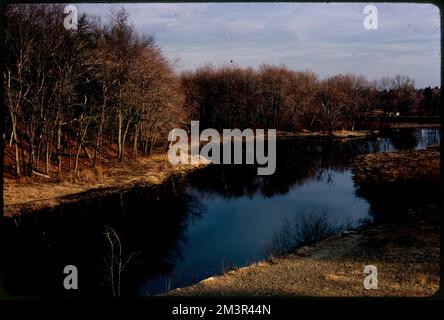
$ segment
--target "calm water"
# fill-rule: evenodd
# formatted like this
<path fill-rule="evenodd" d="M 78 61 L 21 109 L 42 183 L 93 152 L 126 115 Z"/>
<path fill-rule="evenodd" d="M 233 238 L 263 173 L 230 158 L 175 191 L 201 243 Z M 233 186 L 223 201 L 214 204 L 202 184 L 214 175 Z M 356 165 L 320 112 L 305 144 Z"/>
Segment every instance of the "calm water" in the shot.
<path fill-rule="evenodd" d="M 350 166 L 353 158 L 360 154 L 426 147 L 440 142 L 440 131 L 435 129 L 404 129 L 385 133 L 377 138 L 343 141 L 295 139 L 277 142 L 277 170 L 273 176 L 257 176 L 254 166 L 213 165 L 195 172 L 184 178 L 173 178 L 163 185 L 155 188 L 139 188 L 116 194 L 68 205 L 5 221 L 2 232 L 4 236 L 2 252 L 5 263 L 4 280 L 7 290 L 12 294 L 33 295 L 112 295 L 109 283 L 109 265 L 110 247 L 104 236 L 105 226 L 115 229 L 122 243 L 122 262 L 132 255 L 131 261 L 121 275 L 121 295 L 152 295 L 197 282 L 209 276 L 263 259 L 274 234 L 280 230 L 284 221 L 296 215 L 325 212 L 331 223 L 357 226 L 364 220 L 385 221 L 384 206 L 380 204 L 381 197 L 362 192 L 354 182 Z M 63 267 L 69 264 L 77 265 L 79 272 L 79 290 L 70 292 L 63 289 Z"/>

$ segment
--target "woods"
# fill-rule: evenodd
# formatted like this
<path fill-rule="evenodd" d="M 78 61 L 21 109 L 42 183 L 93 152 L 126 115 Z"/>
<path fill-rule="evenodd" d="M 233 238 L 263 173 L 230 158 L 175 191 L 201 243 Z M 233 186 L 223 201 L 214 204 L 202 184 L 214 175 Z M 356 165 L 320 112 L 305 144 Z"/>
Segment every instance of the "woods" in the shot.
<path fill-rule="evenodd" d="M 210 127 L 219 129 L 229 127 L 250 128 L 272 128 L 291 131 L 306 129 L 316 131 L 332 131 L 338 129 L 354 130 L 360 119 L 364 116 L 396 114 L 409 115 L 439 115 L 440 88 L 415 89 L 413 80 L 405 76 L 385 77 L 379 80 L 369 81 L 364 76 L 347 73 L 336 75 L 322 79 L 310 71 L 293 71 L 284 66 L 263 65 L 257 69 L 226 65 L 219 67 L 206 65 L 193 72 L 186 72 L 181 75 L 182 85 L 186 98 L 185 102 L 189 117 L 200 120 L 203 127 Z"/>
<path fill-rule="evenodd" d="M 15 171 L 17 176 L 43 172 L 47 175 L 51 175 L 51 164 L 56 163 L 58 173 L 63 170 L 74 171 L 79 170 L 79 158 L 83 155 L 92 161 L 92 166 L 99 165 L 105 148 L 117 146 L 116 158 L 122 161 L 127 154 L 128 144 L 132 143 L 132 157 L 136 156 L 138 151 L 148 155 L 156 141 L 163 133 L 178 125 L 180 119 L 183 96 L 180 91 L 178 79 L 174 75 L 171 65 L 156 45 L 152 35 L 138 35 L 129 23 L 127 14 L 123 11 L 114 13 L 109 23 L 103 24 L 83 16 L 79 20 L 78 31 L 66 31 L 63 26 L 63 7 L 56 5 L 19 5 L 7 7 L 5 38 L 6 61 L 3 73 L 5 100 L 8 109 L 6 123 L 7 144 L 15 146 Z"/>
<path fill-rule="evenodd" d="M 322 78 L 310 71 L 294 71 L 283 65 L 262 65 L 256 69 L 237 66 L 232 64 L 219 66 L 205 65 L 193 71 L 175 72 L 173 63 L 165 57 L 151 34 L 139 34 L 131 24 L 125 11 L 114 12 L 106 23 L 84 15 L 79 18 L 78 30 L 65 30 L 63 24 L 63 5 L 16 5 L 7 7 L 5 18 L 5 63 L 3 71 L 5 114 L 4 143 L 13 160 L 14 176 L 51 175 L 63 172 L 77 172 L 81 166 L 101 167 L 105 155 L 118 161 L 134 160 L 138 155 L 150 155 L 155 147 L 163 148 L 169 131 L 193 120 L 200 120 L 200 129 L 213 128 L 219 130 L 225 128 L 270 128 L 287 131 L 307 130 L 332 132 L 338 129 L 356 130 L 364 127 L 361 117 L 379 115 L 438 115 L 441 94 L 438 88 L 415 89 L 413 80 L 405 76 L 386 77 L 372 82 L 360 75 L 342 74 Z"/>

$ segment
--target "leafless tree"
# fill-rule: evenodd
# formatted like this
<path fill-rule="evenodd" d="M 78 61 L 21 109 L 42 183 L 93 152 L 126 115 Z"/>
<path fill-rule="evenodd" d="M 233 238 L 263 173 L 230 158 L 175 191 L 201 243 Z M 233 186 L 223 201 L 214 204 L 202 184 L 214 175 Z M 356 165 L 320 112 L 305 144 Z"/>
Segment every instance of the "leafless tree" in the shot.
<path fill-rule="evenodd" d="M 137 253 L 131 252 L 127 257 L 124 253 L 121 239 L 116 230 L 106 225 L 104 235 L 106 240 L 109 245 L 109 254 L 104 256 L 105 269 L 108 275 L 107 278 L 108 282 L 112 289 L 113 296 L 121 296 L 121 290 L 122 274 L 130 265 L 138 263 L 136 262 Z"/>

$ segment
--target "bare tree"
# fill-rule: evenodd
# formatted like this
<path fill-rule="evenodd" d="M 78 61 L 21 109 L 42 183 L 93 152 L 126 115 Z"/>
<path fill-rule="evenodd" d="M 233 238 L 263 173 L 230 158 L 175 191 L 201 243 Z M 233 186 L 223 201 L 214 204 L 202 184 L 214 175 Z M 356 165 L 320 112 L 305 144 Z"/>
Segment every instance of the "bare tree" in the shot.
<path fill-rule="evenodd" d="M 112 289 L 113 296 L 121 296 L 121 291 L 122 273 L 131 265 L 137 263 L 136 259 L 137 253 L 132 252 L 126 257 L 124 253 L 121 239 L 116 230 L 106 225 L 104 235 L 107 242 L 109 246 L 109 254 L 104 256 L 105 269 L 108 275 L 107 278 L 108 282 Z"/>

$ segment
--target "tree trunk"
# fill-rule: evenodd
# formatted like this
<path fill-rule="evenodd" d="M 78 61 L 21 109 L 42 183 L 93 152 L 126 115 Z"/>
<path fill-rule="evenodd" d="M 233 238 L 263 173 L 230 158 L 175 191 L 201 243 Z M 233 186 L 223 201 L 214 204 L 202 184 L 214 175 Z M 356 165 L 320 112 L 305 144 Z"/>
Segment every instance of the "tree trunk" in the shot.
<path fill-rule="evenodd" d="M 79 156 L 82 148 L 82 144 L 80 143 L 79 142 L 77 149 L 75 159 L 74 172 L 77 172 L 78 168 Z"/>
<path fill-rule="evenodd" d="M 101 147 L 102 139 L 103 125 L 105 121 L 105 116 L 106 96 L 106 88 L 104 88 L 103 91 L 104 100 L 102 106 L 101 119 L 98 133 L 96 143 L 96 147 L 94 152 L 94 156 L 93 167 L 96 167 L 98 161 L 100 165 L 101 156 L 100 147 Z"/>
<path fill-rule="evenodd" d="M 34 168 L 34 162 L 35 152 L 33 144 L 31 139 L 30 145 L 31 143 L 30 150 L 30 151 L 28 163 L 28 174 L 31 175 Z"/>
<path fill-rule="evenodd" d="M 57 141 L 57 153 L 58 169 L 58 173 L 60 173 L 62 168 L 61 148 L 61 132 L 62 134 L 61 125 L 61 121 L 59 121 L 58 124 Z"/>
<path fill-rule="evenodd" d="M 48 142 L 46 143 L 45 158 L 45 170 L 47 175 L 50 175 L 50 146 L 51 148 L 50 142 Z"/>
<path fill-rule="evenodd" d="M 72 170 L 72 156 L 70 147 L 70 143 L 68 140 L 68 145 L 69 161 L 69 172 L 73 171 Z"/>
<path fill-rule="evenodd" d="M 16 169 L 16 173 L 17 177 L 19 177 L 21 173 L 20 172 L 20 168 L 19 149 L 18 140 L 17 136 L 16 123 L 16 119 L 15 115 L 11 112 L 12 126 L 12 133 L 14 141 L 15 147 L 15 153 Z"/>
<path fill-rule="evenodd" d="M 26 159 L 25 150 L 22 146 L 21 150 L 22 156 L 22 174 L 26 176 L 27 174 Z"/>
<path fill-rule="evenodd" d="M 144 156 L 146 156 L 148 151 L 148 146 L 149 142 L 148 139 L 145 139 L 143 143 L 143 152 Z"/>
<path fill-rule="evenodd" d="M 118 114 L 118 159 L 121 161 L 123 158 L 123 154 L 122 137 L 122 129 L 123 123 L 122 114 L 120 109 L 119 107 Z"/>
<path fill-rule="evenodd" d="M 136 127 L 134 138 L 133 151 L 133 159 L 136 159 L 137 155 L 137 150 L 138 138 L 138 134 L 139 130 L 137 125 Z"/>
<path fill-rule="evenodd" d="M 124 131 L 122 139 L 122 154 L 120 160 L 123 160 L 123 153 L 124 151 L 125 145 L 127 134 L 128 133 L 131 122 L 131 120 L 128 120 L 127 124 Z"/>

